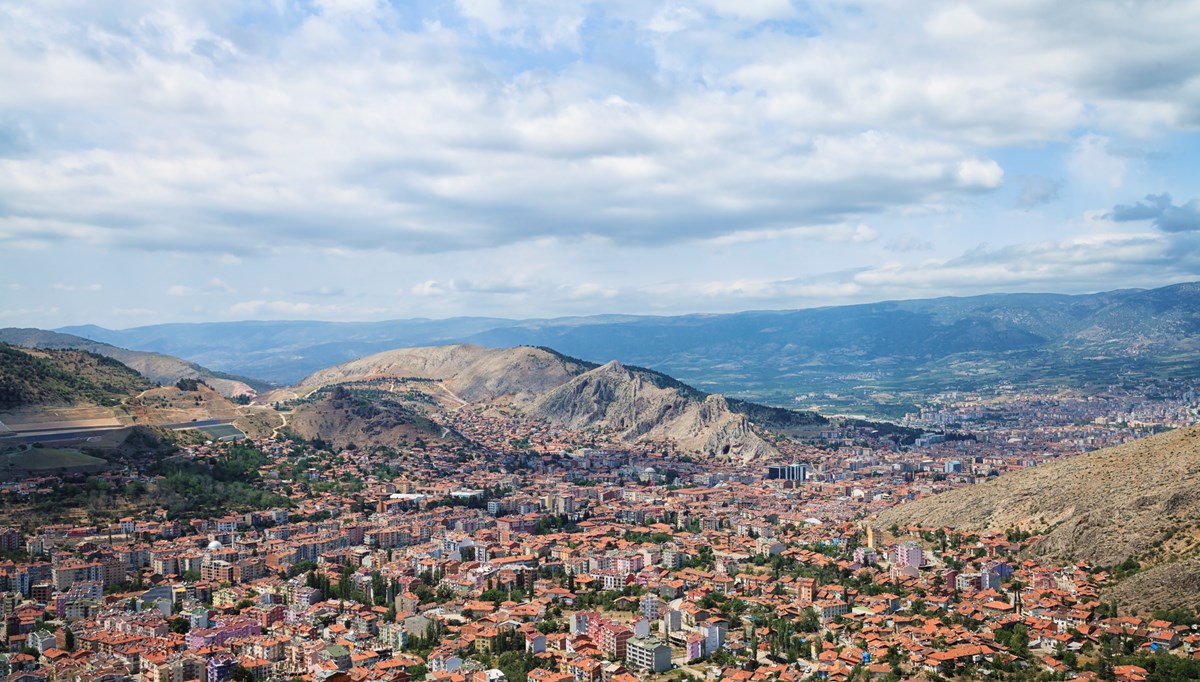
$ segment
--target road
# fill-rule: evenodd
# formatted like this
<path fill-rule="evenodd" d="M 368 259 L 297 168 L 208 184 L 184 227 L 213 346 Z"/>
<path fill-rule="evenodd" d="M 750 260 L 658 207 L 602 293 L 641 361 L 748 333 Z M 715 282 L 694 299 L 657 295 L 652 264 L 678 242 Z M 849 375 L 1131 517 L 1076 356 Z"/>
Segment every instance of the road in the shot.
<path fill-rule="evenodd" d="M 286 427 L 288 423 L 287 416 L 291 413 L 279 412 L 275 412 L 281 419 L 281 424 L 273 429 L 271 437 L 273 438 L 277 438 L 280 431 Z"/>
<path fill-rule="evenodd" d="M 452 398 L 460 403 L 460 404 L 451 411 L 456 411 L 470 404 L 469 402 L 461 398 L 447 387 L 444 382 L 439 381 L 437 385 Z"/>

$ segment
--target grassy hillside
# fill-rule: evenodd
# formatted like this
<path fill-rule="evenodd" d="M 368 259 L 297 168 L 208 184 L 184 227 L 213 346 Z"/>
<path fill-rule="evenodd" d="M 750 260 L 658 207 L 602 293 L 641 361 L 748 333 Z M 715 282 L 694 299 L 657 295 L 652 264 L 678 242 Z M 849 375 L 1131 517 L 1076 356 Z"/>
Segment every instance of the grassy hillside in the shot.
<path fill-rule="evenodd" d="M 108 406 L 117 405 L 123 399 L 153 386 L 150 382 L 133 370 L 111 358 L 85 351 L 71 350 L 31 350 L 0 344 L 0 411 L 44 405 L 70 405 L 86 403 Z"/>

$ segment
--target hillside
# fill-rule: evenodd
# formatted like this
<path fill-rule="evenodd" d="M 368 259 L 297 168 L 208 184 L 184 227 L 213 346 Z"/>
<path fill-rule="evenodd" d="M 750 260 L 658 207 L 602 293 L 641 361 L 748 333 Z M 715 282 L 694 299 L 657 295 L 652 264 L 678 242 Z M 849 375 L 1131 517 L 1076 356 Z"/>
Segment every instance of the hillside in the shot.
<path fill-rule="evenodd" d="M 396 347 L 468 343 L 497 348 L 525 345 L 552 347 L 564 353 L 599 363 L 612 359 L 665 372 L 692 385 L 740 398 L 779 405 L 816 404 L 840 410 L 864 406 L 904 403 L 904 394 L 986 389 L 1014 382 L 1031 387 L 1105 385 L 1114 381 L 1200 377 L 1200 287 L 1200 283 L 1187 283 L 1151 290 L 1126 290 L 1083 295 L 1011 294 L 889 302 L 797 310 L 674 316 L 603 316 L 534 320 L 459 318 L 444 320 L 404 320 L 372 323 L 258 322 L 154 326 L 120 331 L 89 327 L 67 328 L 81 335 L 128 347 L 177 355 L 226 371 L 256 376 L 284 384 L 326 367 Z M 833 393 L 841 397 L 804 397 L 811 393 Z"/>
<path fill-rule="evenodd" d="M 153 386 L 144 377 L 114 359 L 85 351 L 73 350 L 35 350 L 0 344 L 0 411 L 45 406 L 64 406 L 88 404 L 110 406 Z"/>
<path fill-rule="evenodd" d="M 200 379 L 226 397 L 255 393 L 256 389 L 249 380 L 233 377 L 209 370 L 196 364 L 158 353 L 130 350 L 73 335 L 33 329 L 5 328 L 0 330 L 0 342 L 29 348 L 82 350 L 112 358 L 133 369 L 151 382 L 167 385 L 173 384 L 182 379 Z"/>
<path fill-rule="evenodd" d="M 365 396 L 359 392 L 338 385 L 318 392 L 311 400 L 295 409 L 286 427 L 288 432 L 306 439 L 320 438 L 340 448 L 353 444 L 358 446 L 406 444 L 412 446 L 420 441 L 450 444 L 466 442 L 456 433 L 443 428 L 401 401 L 385 396 L 375 395 Z"/>
<path fill-rule="evenodd" d="M 780 453 L 754 433 L 747 418 L 732 411 L 722 396 L 699 396 L 680 388 L 660 385 L 653 375 L 629 369 L 614 361 L 575 377 L 535 399 L 528 409 L 529 416 L 572 430 L 598 429 L 613 433 L 623 440 L 675 441 L 682 450 L 720 459 L 752 460 L 768 458 Z"/>
<path fill-rule="evenodd" d="M 1154 607 L 1194 605 L 1200 597 L 1200 582 L 1192 574 L 1190 592 L 1173 585 L 1186 566 L 1196 566 L 1200 543 L 1200 427 L 1190 427 L 1008 474 L 993 480 L 905 504 L 878 515 L 879 525 L 950 527 L 971 531 L 1020 529 L 1042 535 L 1029 549 L 1032 556 L 1051 561 L 1085 561 L 1097 566 L 1112 566 L 1132 557 L 1148 569 L 1114 588 L 1113 593 L 1125 606 Z"/>
<path fill-rule="evenodd" d="M 488 402 L 505 396 L 521 401 L 527 400 L 591 368 L 591 366 L 542 349 L 530 348 L 493 349 L 470 345 L 445 346 L 397 349 L 373 355 L 319 371 L 307 377 L 299 383 L 300 388 L 313 388 L 338 383 L 385 378 L 415 378 L 442 382 L 450 392 L 468 402 Z"/>

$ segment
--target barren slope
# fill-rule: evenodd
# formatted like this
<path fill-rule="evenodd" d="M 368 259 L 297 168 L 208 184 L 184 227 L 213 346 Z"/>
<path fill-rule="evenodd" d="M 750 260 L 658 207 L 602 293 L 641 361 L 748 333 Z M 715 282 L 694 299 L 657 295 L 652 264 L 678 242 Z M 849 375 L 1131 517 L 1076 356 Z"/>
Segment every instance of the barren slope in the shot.
<path fill-rule="evenodd" d="M 536 399 L 529 407 L 529 415 L 573 430 L 596 428 L 614 432 L 624 440 L 674 440 L 684 450 L 714 457 L 742 460 L 751 460 L 778 455 L 777 451 L 753 432 L 746 416 L 732 412 L 723 396 L 711 395 L 699 400 L 675 387 L 659 385 L 652 375 L 630 370 L 614 361 L 576 377 Z"/>
<path fill-rule="evenodd" d="M 383 445 L 387 447 L 410 446 L 419 441 L 464 442 L 459 435 L 442 427 L 399 402 L 388 399 L 369 400 L 339 386 L 319 393 L 317 399 L 296 409 L 288 422 L 287 431 L 308 439 L 319 437 L 342 448 L 352 443 L 361 446 Z"/>
<path fill-rule="evenodd" d="M 1200 548 L 1200 427 L 1193 426 L 1005 475 L 994 480 L 901 505 L 879 515 L 878 523 L 958 528 L 971 531 L 1021 529 L 1044 534 L 1030 549 L 1031 555 L 1048 560 L 1081 560 L 1106 567 L 1133 557 L 1149 569 L 1119 585 L 1113 592 L 1125 605 L 1171 602 L 1196 598 L 1196 592 L 1170 591 L 1164 581 L 1179 580 L 1180 560 L 1196 567 L 1196 553 Z M 1194 575 L 1189 581 L 1200 585 Z"/>
<path fill-rule="evenodd" d="M 524 347 L 493 349 L 470 345 L 399 349 L 369 356 L 318 372 L 305 379 L 297 389 L 278 392 L 283 398 L 307 395 L 312 390 L 330 385 L 404 378 L 438 382 L 449 393 L 469 403 L 506 403 L 524 411 L 528 415 L 573 430 L 601 429 L 632 443 L 638 440 L 675 441 L 682 450 L 720 458 L 746 461 L 776 456 L 778 452 L 753 431 L 747 412 L 773 421 L 768 425 L 789 428 L 823 421 L 817 415 L 761 407 L 739 402 L 733 406 L 721 396 L 706 394 L 654 371 L 625 367 L 615 361 L 599 367 L 542 348 Z M 275 400 L 271 394 L 263 400 Z"/>

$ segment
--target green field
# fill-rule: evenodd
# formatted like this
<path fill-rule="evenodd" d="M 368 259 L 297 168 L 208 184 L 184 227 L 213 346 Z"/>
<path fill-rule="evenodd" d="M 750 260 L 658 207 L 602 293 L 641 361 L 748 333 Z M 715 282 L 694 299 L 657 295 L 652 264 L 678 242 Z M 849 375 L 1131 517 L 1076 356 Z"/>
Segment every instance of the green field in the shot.
<path fill-rule="evenodd" d="M 106 466 L 108 462 L 99 458 L 84 454 L 78 450 L 66 448 L 31 448 L 26 450 L 9 452 L 0 455 L 0 467 L 6 470 L 35 471 L 43 471 L 85 467 Z"/>

